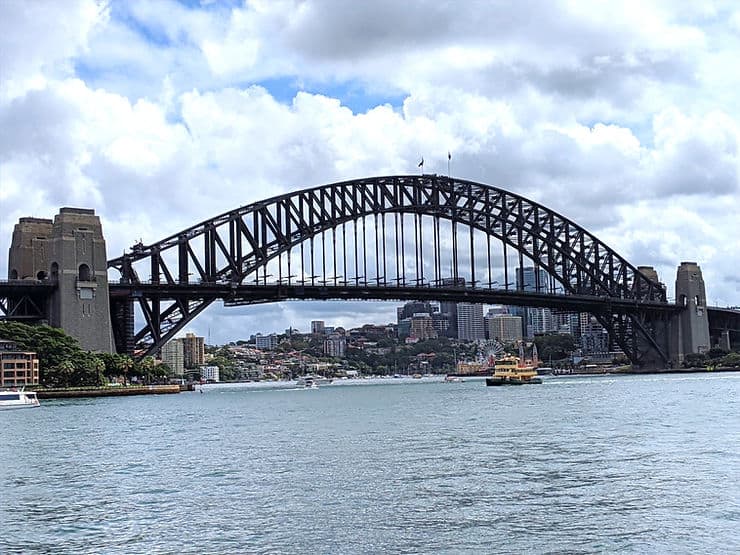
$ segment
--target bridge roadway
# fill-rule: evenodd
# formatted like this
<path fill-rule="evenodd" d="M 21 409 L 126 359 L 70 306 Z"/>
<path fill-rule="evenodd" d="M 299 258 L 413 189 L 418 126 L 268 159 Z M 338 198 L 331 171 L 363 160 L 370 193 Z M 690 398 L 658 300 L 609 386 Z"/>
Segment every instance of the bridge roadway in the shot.
<path fill-rule="evenodd" d="M 162 300 L 181 298 L 223 300 L 226 306 L 234 306 L 294 300 L 360 300 L 461 302 L 523 306 L 533 306 L 577 312 L 605 313 L 620 312 L 638 307 L 644 311 L 669 314 L 680 312 L 683 308 L 677 305 L 658 302 L 602 296 L 585 295 L 536 293 L 509 289 L 496 289 L 465 287 L 439 287 L 432 285 L 419 286 L 372 283 L 356 285 L 349 283 L 337 285 L 272 283 L 247 285 L 224 282 L 173 284 L 141 282 L 135 283 L 109 282 L 111 298 L 158 298 Z"/>
<path fill-rule="evenodd" d="M 221 300 L 228 306 L 233 306 L 295 300 L 375 300 L 398 301 L 418 300 L 460 302 L 522 306 L 536 306 L 578 312 L 604 313 L 624 309 L 633 309 L 638 306 L 647 311 L 669 314 L 683 310 L 679 305 L 586 295 L 572 295 L 537 293 L 513 290 L 464 287 L 447 288 L 428 285 L 399 287 L 394 284 L 372 283 L 356 285 L 300 284 L 274 283 L 245 285 L 225 282 L 203 282 L 171 285 L 146 282 L 130 283 L 111 281 L 109 286 L 111 298 L 144 297 L 165 300 L 181 297 Z M 42 320 L 45 302 L 56 288 L 56 284 L 48 280 L 0 280 L 0 320 Z M 708 308 L 711 329 L 740 333 L 740 307 L 713 307 Z M 9 305 L 10 298 L 16 302 L 14 308 Z"/>
<path fill-rule="evenodd" d="M 589 312 L 593 314 L 607 314 L 633 311 L 637 308 L 644 313 L 669 316 L 684 309 L 679 305 L 661 302 L 588 295 L 535 293 L 510 289 L 495 289 L 468 287 L 438 287 L 428 283 L 422 286 L 397 285 L 393 283 L 341 283 L 337 285 L 277 282 L 273 283 L 243 284 L 224 282 L 163 283 L 111 281 L 109 285 L 110 301 L 140 298 L 170 302 L 183 299 L 213 301 L 221 299 L 226 306 L 258 304 L 296 300 L 355 300 L 467 302 L 473 303 L 544 307 L 571 312 Z M 57 286 L 55 282 L 48 280 L 0 280 L 0 319 L 31 322 L 46 322 L 47 303 Z M 715 342 L 721 333 L 729 331 L 733 345 L 740 334 L 740 309 L 736 307 L 708 307 L 710 332 Z"/>

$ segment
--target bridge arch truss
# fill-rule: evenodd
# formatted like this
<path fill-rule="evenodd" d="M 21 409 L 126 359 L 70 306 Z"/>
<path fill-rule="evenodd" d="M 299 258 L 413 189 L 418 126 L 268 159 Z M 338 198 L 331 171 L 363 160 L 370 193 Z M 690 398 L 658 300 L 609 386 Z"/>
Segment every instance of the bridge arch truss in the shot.
<path fill-rule="evenodd" d="M 677 307 L 668 304 L 664 287 L 647 276 L 581 226 L 542 205 L 511 192 L 475 182 L 434 175 L 367 177 L 288 193 L 232 210 L 150 245 L 137 244 L 128 253 L 107 263 L 120 273 L 120 282 L 110 284 L 117 349 L 131 353 L 136 345 L 144 345 L 147 353 L 155 352 L 216 299 L 230 306 L 294 298 L 367 298 L 388 299 L 437 298 L 558 307 L 592 312 L 634 363 L 668 362 L 665 323 Z M 526 266 L 533 267 L 534 284 L 523 283 Z M 135 304 L 143 317 L 143 326 L 134 329 Z"/>

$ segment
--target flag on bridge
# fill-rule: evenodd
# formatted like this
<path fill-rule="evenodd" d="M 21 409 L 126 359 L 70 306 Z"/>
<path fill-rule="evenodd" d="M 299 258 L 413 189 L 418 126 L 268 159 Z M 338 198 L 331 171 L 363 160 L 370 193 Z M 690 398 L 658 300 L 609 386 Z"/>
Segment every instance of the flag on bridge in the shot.
<path fill-rule="evenodd" d="M 424 160 L 422 156 L 420 163 L 419 161 L 418 167 L 423 168 L 424 162 Z"/>

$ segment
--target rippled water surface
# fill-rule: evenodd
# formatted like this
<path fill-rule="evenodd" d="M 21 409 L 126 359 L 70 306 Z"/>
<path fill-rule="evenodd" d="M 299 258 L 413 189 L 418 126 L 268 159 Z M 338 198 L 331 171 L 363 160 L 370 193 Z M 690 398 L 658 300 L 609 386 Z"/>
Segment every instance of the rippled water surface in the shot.
<path fill-rule="evenodd" d="M 607 552 L 662 553 L 739 553 L 740 547 L 740 373 L 549 379 L 541 386 L 486 388 L 482 380 L 448 384 L 431 380 L 338 383 L 312 391 L 240 386 L 208 386 L 203 393 L 127 398 L 45 401 L 40 409 L 0 412 L 1 493 L 0 512 L 0 553 L 578 553 Z"/>

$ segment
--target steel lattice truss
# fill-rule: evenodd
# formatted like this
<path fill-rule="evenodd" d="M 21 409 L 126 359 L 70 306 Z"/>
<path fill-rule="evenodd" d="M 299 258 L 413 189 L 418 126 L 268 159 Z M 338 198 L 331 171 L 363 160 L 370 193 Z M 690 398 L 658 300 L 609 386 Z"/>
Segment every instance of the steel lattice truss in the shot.
<path fill-rule="evenodd" d="M 292 298 L 353 298 L 404 299 L 437 294 L 462 300 L 489 298 L 495 303 L 501 291 L 516 293 L 513 304 L 578 307 L 594 313 L 633 362 L 640 363 L 647 357 L 664 362 L 668 361 L 664 323 L 676 306 L 667 304 L 665 287 L 649 278 L 585 229 L 550 209 L 514 193 L 477 183 L 433 175 L 368 178 L 326 185 L 278 196 L 230 211 L 151 245 L 135 245 L 131 252 L 107 263 L 121 273 L 121 284 L 111 284 L 112 308 L 119 324 L 116 334 L 118 349 L 131 351 L 134 344 L 146 344 L 148 354 L 157 350 L 217 298 L 228 304 L 246 304 Z M 540 283 L 540 273 L 535 271 L 534 297 L 529 298 L 519 285 L 509 282 L 509 273 L 524 266 L 524 260 L 547 273 L 547 283 Z M 503 249 L 502 285 L 492 279 L 491 240 Z M 133 304 L 137 302 L 146 324 L 134 331 Z M 139 273 L 149 271 L 150 280 L 140 280 Z M 320 256 L 315 245 L 321 243 Z M 296 263 L 300 251 L 300 269 Z"/>
<path fill-rule="evenodd" d="M 56 285 L 50 283 L 32 280 L 11 280 L 0 282 L 0 319 L 27 322 L 42 322 L 46 320 L 48 311 L 48 300 Z"/>

